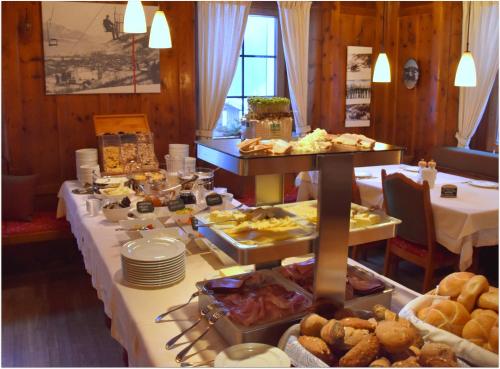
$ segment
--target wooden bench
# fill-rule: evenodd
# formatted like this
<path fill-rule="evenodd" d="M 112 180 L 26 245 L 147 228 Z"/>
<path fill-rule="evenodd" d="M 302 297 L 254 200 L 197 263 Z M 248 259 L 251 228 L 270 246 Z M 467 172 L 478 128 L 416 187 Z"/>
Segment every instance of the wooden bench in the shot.
<path fill-rule="evenodd" d="M 19 221 L 8 221 L 2 220 L 2 245 L 13 245 L 65 239 L 70 239 L 72 235 L 69 223 L 64 219 L 56 219 L 55 211 L 36 211 L 31 222 Z"/>

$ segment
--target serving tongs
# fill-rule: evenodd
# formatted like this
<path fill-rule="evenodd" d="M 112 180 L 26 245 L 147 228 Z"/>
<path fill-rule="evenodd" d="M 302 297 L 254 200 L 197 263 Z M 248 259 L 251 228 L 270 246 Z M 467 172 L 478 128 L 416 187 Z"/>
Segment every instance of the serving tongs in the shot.
<path fill-rule="evenodd" d="M 188 305 L 194 298 L 199 296 L 203 294 L 207 294 L 209 295 L 214 293 L 209 290 L 203 289 L 204 290 L 199 290 L 193 293 L 190 297 L 187 302 L 174 308 L 170 309 L 167 311 L 159 315 L 155 318 L 155 323 L 160 323 L 164 317 L 171 313 L 180 309 Z"/>

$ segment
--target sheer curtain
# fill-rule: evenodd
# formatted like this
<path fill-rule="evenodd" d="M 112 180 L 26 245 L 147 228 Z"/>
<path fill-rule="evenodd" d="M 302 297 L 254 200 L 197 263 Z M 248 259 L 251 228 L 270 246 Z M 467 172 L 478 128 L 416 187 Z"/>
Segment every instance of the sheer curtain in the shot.
<path fill-rule="evenodd" d="M 291 1 L 278 1 L 280 23 L 283 41 L 284 53 L 287 70 L 287 74 L 290 91 L 290 95 L 297 134 L 304 134 L 310 131 L 310 127 L 307 121 L 308 68 L 309 27 L 311 2 Z"/>
<path fill-rule="evenodd" d="M 455 136 L 458 142 L 457 146 L 468 148 L 470 141 L 476 130 L 480 122 L 486 106 L 495 78 L 499 65 L 499 61 L 498 34 L 499 30 L 498 23 L 499 16 L 498 3 L 489 1 L 463 2 L 462 50 L 465 50 L 467 39 L 467 20 L 469 8 L 471 9 L 470 38 L 469 46 L 475 62 L 477 73 L 477 87 L 464 87 L 460 88 L 458 127 L 458 131 Z"/>
<path fill-rule="evenodd" d="M 197 5 L 198 17 L 198 65 L 199 87 L 199 105 L 200 109 L 198 136 L 211 138 L 217 121 L 220 115 L 235 72 L 250 8 L 251 2 L 227 2 L 219 1 L 215 2 L 199 1 Z"/>

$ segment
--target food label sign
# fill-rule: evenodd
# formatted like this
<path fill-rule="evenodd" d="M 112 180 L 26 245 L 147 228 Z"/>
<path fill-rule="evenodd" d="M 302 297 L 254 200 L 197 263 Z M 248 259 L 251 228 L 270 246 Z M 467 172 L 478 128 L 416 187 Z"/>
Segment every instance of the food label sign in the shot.
<path fill-rule="evenodd" d="M 185 208 L 185 204 L 183 200 L 179 198 L 179 199 L 172 200 L 167 203 L 167 206 L 170 211 L 173 212 L 184 209 Z"/>
<path fill-rule="evenodd" d="M 221 205 L 223 201 L 222 198 L 219 194 L 215 193 L 214 193 L 206 196 L 205 198 L 207 206 L 214 206 Z"/>
<path fill-rule="evenodd" d="M 154 212 L 154 207 L 151 201 L 142 201 L 137 203 L 137 211 L 140 213 L 149 213 Z"/>

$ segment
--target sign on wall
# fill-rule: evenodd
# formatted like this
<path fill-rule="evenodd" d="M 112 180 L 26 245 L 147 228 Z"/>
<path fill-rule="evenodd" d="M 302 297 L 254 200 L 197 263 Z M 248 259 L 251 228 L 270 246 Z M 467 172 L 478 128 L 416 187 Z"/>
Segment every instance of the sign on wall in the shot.
<path fill-rule="evenodd" d="M 79 2 L 62 2 L 42 1 L 43 40 L 46 94 L 132 93 L 160 93 L 160 65 L 159 50 L 148 48 L 149 33 L 135 35 L 123 33 L 123 21 L 126 4 Z M 147 24 L 151 24 L 157 6 L 144 6 Z"/>
<path fill-rule="evenodd" d="M 372 47 L 347 46 L 347 66 L 346 91 L 345 127 L 366 127 L 370 126 L 370 112 L 371 90 L 371 71 Z"/>

